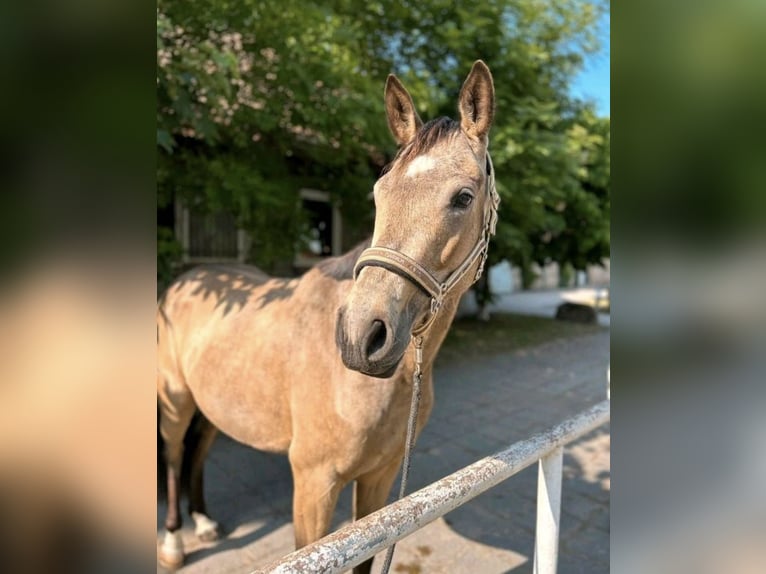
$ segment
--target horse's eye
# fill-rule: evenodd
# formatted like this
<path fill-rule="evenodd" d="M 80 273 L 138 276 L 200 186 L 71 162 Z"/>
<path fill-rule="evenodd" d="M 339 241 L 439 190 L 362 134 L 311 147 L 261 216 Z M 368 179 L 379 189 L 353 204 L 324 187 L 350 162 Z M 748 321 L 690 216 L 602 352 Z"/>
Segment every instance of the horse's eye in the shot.
<path fill-rule="evenodd" d="M 453 199 L 453 207 L 463 209 L 467 208 L 471 203 L 473 199 L 473 195 L 468 189 L 462 189 Z"/>

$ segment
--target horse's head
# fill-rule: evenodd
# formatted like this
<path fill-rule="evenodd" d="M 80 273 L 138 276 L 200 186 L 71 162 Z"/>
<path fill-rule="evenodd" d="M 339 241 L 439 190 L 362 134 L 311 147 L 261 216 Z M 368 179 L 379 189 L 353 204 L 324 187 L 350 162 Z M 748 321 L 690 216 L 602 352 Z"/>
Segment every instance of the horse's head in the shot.
<path fill-rule="evenodd" d="M 336 340 L 346 367 L 377 377 L 391 377 L 401 360 L 410 340 L 410 334 L 430 320 L 442 301 L 446 285 L 457 297 L 470 286 L 483 262 L 489 227 L 494 227 L 494 186 L 490 186 L 491 164 L 487 153 L 488 135 L 494 112 L 494 88 L 491 74 L 484 62 L 476 61 L 461 90 L 458 103 L 460 122 L 442 117 L 423 125 L 407 91 L 395 76 L 389 76 L 385 87 L 385 102 L 389 127 L 400 147 L 396 158 L 374 186 L 376 216 L 371 249 L 362 254 L 355 270 L 356 279 L 345 306 L 339 310 L 336 333 Z"/>

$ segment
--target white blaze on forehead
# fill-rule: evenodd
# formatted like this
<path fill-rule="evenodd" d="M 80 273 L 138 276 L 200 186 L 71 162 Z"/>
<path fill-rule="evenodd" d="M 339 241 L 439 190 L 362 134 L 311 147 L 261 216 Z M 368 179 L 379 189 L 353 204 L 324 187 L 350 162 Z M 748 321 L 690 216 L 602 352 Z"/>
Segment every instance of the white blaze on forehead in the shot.
<path fill-rule="evenodd" d="M 415 158 L 410 164 L 405 174 L 408 177 L 413 177 L 421 173 L 427 172 L 436 166 L 436 160 L 432 157 L 427 155 L 423 155 Z"/>

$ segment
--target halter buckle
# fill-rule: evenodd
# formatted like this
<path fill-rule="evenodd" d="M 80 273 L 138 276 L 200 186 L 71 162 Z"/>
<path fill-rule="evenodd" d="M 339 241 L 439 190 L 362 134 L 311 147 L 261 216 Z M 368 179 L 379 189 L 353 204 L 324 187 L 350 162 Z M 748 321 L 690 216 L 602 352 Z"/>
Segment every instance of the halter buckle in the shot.
<path fill-rule="evenodd" d="M 485 249 L 483 250 L 479 259 L 479 264 L 476 275 L 474 279 L 474 282 L 478 281 L 481 277 L 483 273 L 487 258 L 488 254 L 488 250 L 485 246 Z"/>
<path fill-rule="evenodd" d="M 432 296 L 431 300 L 430 311 L 432 315 L 436 315 L 441 307 L 442 303 L 442 298 L 441 296 L 437 298 Z"/>

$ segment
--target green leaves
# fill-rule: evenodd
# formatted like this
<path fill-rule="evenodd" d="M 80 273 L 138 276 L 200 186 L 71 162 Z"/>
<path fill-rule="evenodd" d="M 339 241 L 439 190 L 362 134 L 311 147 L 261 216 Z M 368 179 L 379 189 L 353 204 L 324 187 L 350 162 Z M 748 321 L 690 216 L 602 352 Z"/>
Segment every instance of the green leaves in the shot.
<path fill-rule="evenodd" d="M 593 29 L 599 11 L 607 7 L 601 0 L 502 0 L 477 4 L 450 0 L 424 0 L 419 2 L 342 0 L 329 1 L 283 0 L 276 2 L 205 0 L 194 3 L 160 0 L 157 20 L 158 186 L 161 197 L 181 197 L 200 210 L 230 210 L 254 237 L 253 261 L 265 265 L 294 244 L 300 232 L 296 195 L 301 187 L 325 189 L 342 203 L 346 231 L 362 231 L 372 208 L 367 196 L 382 166 L 394 155 L 395 147 L 386 125 L 382 95 L 386 74 L 394 72 L 405 82 L 423 119 L 455 114 L 458 90 L 473 61 L 482 57 L 493 71 L 496 91 L 496 121 L 489 136 L 502 202 L 498 234 L 490 252 L 491 262 L 506 258 L 527 270 L 533 261 L 555 260 L 580 266 L 608 255 L 609 175 L 609 123 L 567 96 L 567 86 L 588 51 L 595 49 Z"/>
<path fill-rule="evenodd" d="M 172 153 L 175 143 L 173 138 L 167 130 L 163 129 L 157 129 L 157 145 L 161 148 L 168 153 Z"/>

